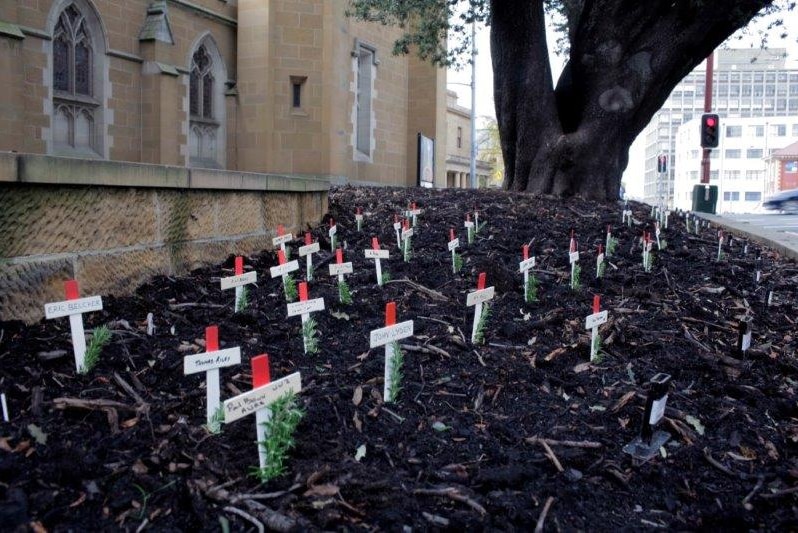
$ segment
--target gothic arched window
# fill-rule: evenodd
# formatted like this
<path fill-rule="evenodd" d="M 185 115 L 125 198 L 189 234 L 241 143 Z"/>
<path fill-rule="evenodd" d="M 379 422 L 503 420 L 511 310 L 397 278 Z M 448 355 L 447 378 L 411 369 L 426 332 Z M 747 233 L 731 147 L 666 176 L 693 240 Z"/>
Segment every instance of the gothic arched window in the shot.
<path fill-rule="evenodd" d="M 224 165 L 224 98 L 220 84 L 224 79 L 224 68 L 219 54 L 211 38 L 204 38 L 191 56 L 189 83 L 189 105 L 190 125 L 189 129 L 190 161 L 191 166 L 218 168 Z"/>
<path fill-rule="evenodd" d="M 97 150 L 97 144 L 95 130 L 95 113 L 100 104 L 95 98 L 93 69 L 94 55 L 92 36 L 86 18 L 73 2 L 60 13 L 53 34 L 53 81 L 53 122 L 54 142 L 56 150 L 88 154 Z"/>

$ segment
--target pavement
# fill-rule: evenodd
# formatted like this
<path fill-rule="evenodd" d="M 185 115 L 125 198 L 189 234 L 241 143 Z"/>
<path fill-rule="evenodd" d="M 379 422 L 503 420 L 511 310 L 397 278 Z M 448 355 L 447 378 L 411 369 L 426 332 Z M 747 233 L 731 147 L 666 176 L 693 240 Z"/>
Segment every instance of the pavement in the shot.
<path fill-rule="evenodd" d="M 703 213 L 694 213 L 697 215 L 725 228 L 729 231 L 757 241 L 781 253 L 786 257 L 798 260 L 798 215 L 787 215 L 775 213 L 757 214 L 729 214 L 720 216 Z"/>

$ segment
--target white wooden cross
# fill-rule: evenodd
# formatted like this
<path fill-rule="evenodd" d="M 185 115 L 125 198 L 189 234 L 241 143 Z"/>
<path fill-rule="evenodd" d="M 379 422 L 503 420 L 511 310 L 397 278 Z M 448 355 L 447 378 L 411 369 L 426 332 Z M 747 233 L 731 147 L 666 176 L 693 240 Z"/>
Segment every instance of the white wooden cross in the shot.
<path fill-rule="evenodd" d="M 655 235 L 657 243 L 657 246 L 658 250 L 661 250 L 661 242 L 660 238 L 661 232 L 660 222 L 658 221 L 656 222 L 655 223 Z"/>
<path fill-rule="evenodd" d="M 254 270 L 244 274 L 243 269 L 243 257 L 238 255 L 235 259 L 235 275 L 231 277 L 224 277 L 220 279 L 221 290 L 235 289 L 235 296 L 234 311 L 239 313 L 242 301 L 242 297 L 245 285 L 254 284 L 257 280 L 257 274 Z"/>
<path fill-rule="evenodd" d="M 408 216 L 412 218 L 412 227 L 415 228 L 417 224 L 417 216 L 421 214 L 423 210 L 417 209 L 416 202 L 412 202 L 408 211 Z"/>
<path fill-rule="evenodd" d="M 569 260 L 571 267 L 571 288 L 574 289 L 576 280 L 575 279 L 576 264 L 578 263 L 579 259 L 579 254 L 576 241 L 574 237 L 574 232 L 572 229 L 569 247 Z"/>
<path fill-rule="evenodd" d="M 341 248 L 335 250 L 336 258 L 336 263 L 328 265 L 330 276 L 337 276 L 339 284 L 345 281 L 345 274 L 353 274 L 353 264 L 349 262 L 344 263 L 343 258 L 343 252 Z"/>
<path fill-rule="evenodd" d="M 331 249 L 331 253 L 335 251 L 336 245 L 337 225 L 334 219 L 330 218 L 329 223 L 330 227 L 329 228 L 328 233 L 330 240 Z"/>
<path fill-rule="evenodd" d="M 459 239 L 455 235 L 454 229 L 450 227 L 448 246 L 449 251 L 451 252 L 453 273 L 457 274 L 456 257 L 456 250 L 459 246 Z"/>
<path fill-rule="evenodd" d="M 720 262 L 722 257 L 723 232 L 722 230 L 718 230 L 718 244 L 717 261 Z"/>
<path fill-rule="evenodd" d="M 293 236 L 290 232 L 286 234 L 283 224 L 279 224 L 277 228 L 277 236 L 272 239 L 273 243 L 275 247 L 279 246 L 283 253 L 286 254 L 286 243 L 293 240 Z"/>
<path fill-rule="evenodd" d="M 260 468 L 266 468 L 268 459 L 264 443 L 268 439 L 267 427 L 272 415 L 270 405 L 287 393 L 301 393 L 301 374 L 297 372 L 273 382 L 270 381 L 270 376 L 268 355 L 265 354 L 251 358 L 253 389 L 224 401 L 223 407 L 225 424 L 232 423 L 255 412 L 256 416 L 256 435 L 258 447 Z"/>
<path fill-rule="evenodd" d="M 604 263 L 605 257 L 604 251 L 601 242 L 598 245 L 598 250 L 596 262 L 596 276 L 597 280 L 600 277 L 602 264 Z"/>
<path fill-rule="evenodd" d="M 363 219 L 362 208 L 357 206 L 356 211 L 355 218 L 358 232 L 362 231 L 362 225 Z"/>
<path fill-rule="evenodd" d="M 299 265 L 297 260 L 287 262 L 283 250 L 278 250 L 278 259 L 279 265 L 270 268 L 270 273 L 272 278 L 281 277 L 283 282 L 284 294 L 289 273 L 295 271 L 299 270 Z"/>
<path fill-rule="evenodd" d="M 410 247 L 411 240 L 410 239 L 414 234 L 414 228 L 410 227 L 409 221 L 405 218 L 403 228 L 401 233 L 401 237 L 403 246 L 402 247 L 404 259 L 405 263 L 409 261 Z"/>
<path fill-rule="evenodd" d="M 219 350 L 218 331 L 218 326 L 207 326 L 205 336 L 205 352 L 184 357 L 184 376 L 201 372 L 206 372 L 206 418 L 209 425 L 213 422 L 221 405 L 220 398 L 220 378 L 219 369 L 230 366 L 240 364 L 241 360 L 240 347 Z"/>
<path fill-rule="evenodd" d="M 524 298 L 528 303 L 528 296 L 529 274 L 530 270 L 536 266 L 536 260 L 535 256 L 530 257 L 529 252 L 529 244 L 524 244 L 522 248 L 523 260 L 519 264 L 519 270 L 523 275 Z"/>
<path fill-rule="evenodd" d="M 310 318 L 310 313 L 326 309 L 323 297 L 311 300 L 308 299 L 308 287 L 307 282 L 301 282 L 298 287 L 299 291 L 299 301 L 287 305 L 287 317 L 300 316 L 303 327 Z M 306 339 L 303 331 L 303 341 L 304 353 L 307 354 L 308 344 L 308 339 Z"/>
<path fill-rule="evenodd" d="M 68 316 L 70 322 L 71 336 L 76 367 L 77 372 L 83 371 L 85 361 L 86 345 L 82 313 L 98 311 L 103 310 L 102 298 L 98 296 L 79 298 L 79 288 L 77 280 L 69 280 L 64 283 L 66 301 L 47 303 L 44 307 L 46 319 L 53 319 Z"/>
<path fill-rule="evenodd" d="M 397 248 L 402 249 L 401 242 L 401 236 L 402 224 L 399 219 L 399 215 L 395 213 L 394 218 L 394 222 L 393 227 L 396 234 Z"/>
<path fill-rule="evenodd" d="M 389 259 L 389 251 L 380 249 L 380 245 L 377 237 L 372 237 L 372 248 L 364 251 L 365 259 L 374 259 L 375 263 L 376 275 L 378 286 L 383 286 L 381 263 L 381 259 Z"/>
<path fill-rule="evenodd" d="M 593 362 L 597 360 L 598 356 L 598 327 L 608 321 L 608 310 L 600 311 L 600 296 L 594 294 L 592 314 L 586 317 L 585 328 L 591 330 L 590 361 Z"/>
<path fill-rule="evenodd" d="M 391 392 L 394 388 L 393 383 L 394 366 L 395 362 L 394 342 L 413 335 L 413 321 L 411 320 L 396 324 L 396 307 L 395 302 L 386 303 L 385 320 L 386 327 L 370 331 L 370 348 L 374 348 L 385 345 L 384 387 L 383 396 L 386 402 L 392 402 L 396 399 L 391 396 Z"/>
<path fill-rule="evenodd" d="M 299 257 L 306 257 L 306 281 L 312 281 L 313 277 L 313 270 L 312 257 L 313 253 L 318 253 L 320 250 L 320 246 L 318 242 L 313 242 L 311 234 L 306 231 L 304 238 L 305 245 L 299 248 Z"/>
<path fill-rule="evenodd" d="M 480 319 L 482 315 L 484 303 L 493 299 L 495 295 L 495 288 L 493 286 L 486 288 L 486 275 L 484 272 L 479 274 L 478 281 L 478 286 L 476 291 L 468 293 L 467 298 L 467 307 L 475 306 L 472 328 L 471 342 L 476 343 L 477 332 Z"/>
<path fill-rule="evenodd" d="M 607 253 L 607 255 L 610 255 L 610 243 L 612 239 L 611 225 L 607 225 L 607 229 L 605 241 L 605 249 Z"/>
<path fill-rule="evenodd" d="M 475 222 L 471 221 L 470 213 L 466 213 L 466 220 L 464 223 L 464 227 L 467 229 L 468 243 L 472 245 L 474 238 L 474 223 Z"/>

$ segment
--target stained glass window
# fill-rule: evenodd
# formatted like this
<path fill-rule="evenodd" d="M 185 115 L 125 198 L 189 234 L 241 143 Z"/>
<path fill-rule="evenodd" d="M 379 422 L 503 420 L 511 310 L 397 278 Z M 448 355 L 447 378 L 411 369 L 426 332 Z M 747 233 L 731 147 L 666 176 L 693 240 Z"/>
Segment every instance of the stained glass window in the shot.
<path fill-rule="evenodd" d="M 62 38 L 58 38 L 54 41 L 53 48 L 53 85 L 54 89 L 64 91 L 69 91 L 70 70 L 69 53 L 70 44 Z"/>
<path fill-rule="evenodd" d="M 75 91 L 77 94 L 92 95 L 90 79 L 91 81 L 90 68 L 91 56 L 90 49 L 83 43 L 78 43 L 75 48 Z"/>
<path fill-rule="evenodd" d="M 213 88 L 214 80 L 210 73 L 207 73 L 203 78 L 203 116 L 206 118 L 213 118 Z"/>
<path fill-rule="evenodd" d="M 199 113 L 199 73 L 196 69 L 192 69 L 190 77 L 190 114 L 196 117 Z"/>
<path fill-rule="evenodd" d="M 191 115 L 211 119 L 213 115 L 214 79 L 212 73 L 212 61 L 204 45 L 199 47 L 193 55 L 190 84 L 190 111 Z"/>

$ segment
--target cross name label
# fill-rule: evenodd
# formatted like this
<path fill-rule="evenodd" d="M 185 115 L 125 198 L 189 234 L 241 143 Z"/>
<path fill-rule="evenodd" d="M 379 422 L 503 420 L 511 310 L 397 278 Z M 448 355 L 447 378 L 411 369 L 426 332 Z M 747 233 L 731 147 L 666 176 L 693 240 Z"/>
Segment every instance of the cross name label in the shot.
<path fill-rule="evenodd" d="M 474 227 L 474 222 L 472 221 L 467 221 L 464 223 L 464 227 L 469 228 Z"/>
<path fill-rule="evenodd" d="M 239 346 L 234 348 L 202 353 L 184 357 L 184 374 L 187 375 L 240 364 L 241 360 L 241 354 Z"/>
<path fill-rule="evenodd" d="M 455 239 L 448 242 L 448 249 L 449 251 L 453 251 L 457 248 L 459 247 L 459 237 Z"/>
<path fill-rule="evenodd" d="M 411 337 L 413 334 L 413 321 L 412 320 L 374 330 L 370 332 L 370 348 L 374 348 L 385 345 L 403 338 Z"/>
<path fill-rule="evenodd" d="M 257 280 L 257 271 L 252 271 L 241 275 L 221 278 L 221 289 L 225 290 L 242 286 L 255 283 Z"/>
<path fill-rule="evenodd" d="M 336 275 L 350 274 L 353 273 L 353 265 L 350 261 L 346 263 L 337 263 L 329 265 L 329 272 L 331 276 Z"/>
<path fill-rule="evenodd" d="M 279 246 L 279 245 L 287 243 L 293 240 L 293 235 L 289 233 L 284 235 L 272 238 L 273 244 L 273 246 Z"/>
<path fill-rule="evenodd" d="M 304 245 L 299 248 L 299 256 L 304 257 L 310 254 L 320 252 L 320 243 L 316 242 L 309 245 Z"/>
<path fill-rule="evenodd" d="M 399 222 L 397 222 L 393 224 L 393 225 L 394 230 L 400 230 L 402 226 L 403 225 Z"/>
<path fill-rule="evenodd" d="M 569 255 L 569 259 L 570 263 L 574 263 L 579 261 L 579 252 L 570 252 Z"/>
<path fill-rule="evenodd" d="M 291 272 L 299 269 L 299 265 L 297 259 L 289 262 L 282 265 L 275 266 L 270 268 L 271 277 L 274 278 L 280 276 L 285 275 Z"/>
<path fill-rule="evenodd" d="M 408 211 L 409 215 L 413 216 L 417 216 L 421 214 L 423 212 L 419 209 L 414 209 L 416 210 L 412 210 Z"/>
<path fill-rule="evenodd" d="M 519 268 L 521 272 L 523 272 L 528 270 L 536 266 L 536 258 L 534 257 L 530 257 L 530 258 L 523 261 L 519 263 Z"/>
<path fill-rule="evenodd" d="M 317 311 L 324 310 L 325 306 L 323 297 L 310 300 L 289 303 L 287 306 L 287 311 L 288 317 L 291 317 L 306 314 Z"/>
<path fill-rule="evenodd" d="M 233 422 L 261 409 L 267 408 L 272 403 L 283 395 L 290 392 L 297 393 L 301 391 L 301 377 L 299 372 L 295 373 L 224 401 L 223 403 L 224 415 L 224 422 L 229 423 Z"/>
<path fill-rule="evenodd" d="M 99 311 L 103 309 L 102 299 L 101 296 L 90 297 L 45 304 L 45 314 L 47 319 L 59 318 L 66 316 L 94 311 Z"/>
<path fill-rule="evenodd" d="M 495 292 L 495 287 L 488 287 L 488 288 L 468 293 L 467 298 L 467 306 L 473 306 L 477 304 L 486 302 L 494 298 Z"/>
<path fill-rule="evenodd" d="M 389 259 L 389 250 L 380 250 L 368 249 L 364 251 L 365 253 L 365 258 L 370 259 Z"/>
<path fill-rule="evenodd" d="M 358 221 L 362 221 L 363 219 L 363 215 L 361 214 L 356 214 L 355 216 L 355 220 Z"/>
<path fill-rule="evenodd" d="M 608 321 L 608 310 L 605 310 L 598 313 L 593 314 L 586 317 L 585 329 L 591 329 L 600 326 Z"/>

